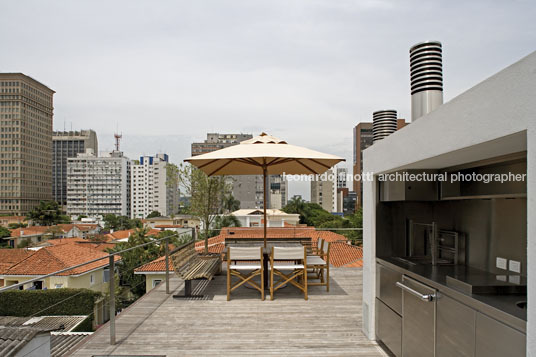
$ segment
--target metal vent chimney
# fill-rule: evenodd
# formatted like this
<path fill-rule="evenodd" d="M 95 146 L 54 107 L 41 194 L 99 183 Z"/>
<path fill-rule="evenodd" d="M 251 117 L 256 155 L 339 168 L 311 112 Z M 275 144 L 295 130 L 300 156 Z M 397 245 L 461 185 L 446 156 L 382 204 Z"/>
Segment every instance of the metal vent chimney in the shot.
<path fill-rule="evenodd" d="M 427 41 L 415 45 L 410 48 L 410 68 L 411 84 L 412 106 L 412 122 L 424 115 L 434 110 L 439 106 L 443 104 L 443 86 L 442 63 L 442 46 L 440 42 L 436 41 Z"/>
<path fill-rule="evenodd" d="M 373 112 L 373 143 L 384 138 L 395 132 L 397 129 L 397 110 L 382 110 Z"/>

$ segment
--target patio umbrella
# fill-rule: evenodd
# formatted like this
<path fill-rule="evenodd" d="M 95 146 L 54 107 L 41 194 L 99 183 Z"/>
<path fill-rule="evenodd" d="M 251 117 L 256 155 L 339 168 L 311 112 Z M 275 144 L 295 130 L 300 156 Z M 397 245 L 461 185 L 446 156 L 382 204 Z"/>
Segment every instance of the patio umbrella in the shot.
<path fill-rule="evenodd" d="M 284 141 L 264 133 L 249 140 L 243 141 L 236 145 L 208 153 L 188 158 L 184 160 L 200 169 L 209 176 L 218 175 L 263 175 L 264 198 L 263 202 L 264 214 L 264 246 L 266 247 L 267 232 L 266 203 L 266 181 L 268 175 L 289 174 L 293 175 L 306 174 L 321 174 L 344 159 L 333 155 L 327 154 L 301 147 L 288 144 Z"/>

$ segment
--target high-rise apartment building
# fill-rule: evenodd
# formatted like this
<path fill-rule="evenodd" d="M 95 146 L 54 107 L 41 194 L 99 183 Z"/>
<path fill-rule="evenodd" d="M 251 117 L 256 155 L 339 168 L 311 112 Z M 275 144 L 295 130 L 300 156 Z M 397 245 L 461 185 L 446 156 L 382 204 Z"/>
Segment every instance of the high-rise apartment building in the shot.
<path fill-rule="evenodd" d="M 166 180 L 169 161 L 168 154 L 157 154 L 154 156 L 142 156 L 139 161 L 133 162 L 131 168 L 131 214 L 132 218 L 146 218 L 152 211 L 157 211 L 163 215 L 169 215 L 177 213 L 179 197 L 177 183 Z"/>
<path fill-rule="evenodd" d="M 211 133 L 207 133 L 207 138 L 204 142 L 194 143 L 191 144 L 191 155 L 194 156 L 207 153 L 235 145 L 245 140 L 250 139 L 253 137 L 251 134 L 227 134 Z"/>
<path fill-rule="evenodd" d="M 40 200 L 50 200 L 52 196 L 51 188 L 52 182 L 52 139 L 53 117 L 53 96 L 55 92 L 43 84 L 21 73 L 0 73 L 0 214 L 13 214 L 20 215 L 26 213 L 39 204 Z"/>
<path fill-rule="evenodd" d="M 362 175 L 363 165 L 363 151 L 373 144 L 373 123 L 369 122 L 361 122 L 354 129 L 353 137 L 354 141 L 353 150 L 353 191 L 357 194 L 356 204 L 357 208 L 362 206 L 362 180 L 357 175 Z"/>
<path fill-rule="evenodd" d="M 92 149 L 94 153 L 98 153 L 98 143 L 97 136 L 94 130 L 82 130 L 80 131 L 54 131 L 52 139 L 53 150 L 52 151 L 52 178 L 53 182 L 52 187 L 52 198 L 61 205 L 66 207 L 67 201 L 67 158 L 76 157 L 78 153 L 85 153 L 87 149 Z"/>
<path fill-rule="evenodd" d="M 314 179 L 311 182 L 311 203 L 316 203 L 320 205 L 323 209 L 329 212 L 338 212 L 337 197 L 337 180 L 335 172 L 332 168 L 325 173 L 321 175 L 316 175 Z"/>
<path fill-rule="evenodd" d="M 86 153 L 79 154 L 74 158 L 68 158 L 67 167 L 67 213 L 72 216 L 85 215 L 91 217 L 98 215 L 111 214 L 126 216 L 130 216 L 131 166 L 130 160 L 119 151 L 114 151 L 104 156 L 96 156 L 89 148 Z"/>
<path fill-rule="evenodd" d="M 232 191 L 234 198 L 240 201 L 240 209 L 246 209 L 263 208 L 263 200 L 264 196 L 263 185 L 263 179 L 261 175 L 235 175 L 229 177 L 229 182 L 233 185 Z M 250 139 L 254 136 L 250 134 L 230 134 L 208 133 L 205 141 L 201 143 L 192 143 L 191 148 L 191 155 L 194 156 L 214 151 L 238 144 L 242 141 Z M 274 209 L 279 209 L 285 206 L 287 202 L 287 181 L 282 179 L 282 176 L 276 175 L 268 177 L 267 183 L 267 199 L 268 201 L 267 208 Z"/>

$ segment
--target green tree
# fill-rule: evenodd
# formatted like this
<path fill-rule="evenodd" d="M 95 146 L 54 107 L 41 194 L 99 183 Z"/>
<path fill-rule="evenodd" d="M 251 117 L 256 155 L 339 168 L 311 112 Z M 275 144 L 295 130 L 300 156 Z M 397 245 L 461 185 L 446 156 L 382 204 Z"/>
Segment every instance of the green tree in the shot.
<path fill-rule="evenodd" d="M 305 207 L 306 202 L 300 197 L 302 196 L 293 196 L 287 203 L 287 204 L 282 210 L 287 213 L 301 214 L 300 215 L 300 223 L 304 223 L 301 221 Z"/>
<path fill-rule="evenodd" d="M 23 228 L 27 227 L 27 224 L 21 223 L 10 223 L 9 225 L 8 223 L 8 228 L 11 229 Z"/>
<path fill-rule="evenodd" d="M 231 193 L 232 185 L 229 184 L 224 176 L 217 176 L 209 177 L 202 171 L 189 164 L 185 165 L 180 164 L 179 173 L 179 180 L 181 188 L 190 199 L 189 213 L 200 218 L 204 228 L 205 248 L 205 254 L 208 254 L 208 239 L 210 235 L 210 226 L 217 215 L 222 212 L 223 206 L 224 198 Z"/>
<path fill-rule="evenodd" d="M 156 244 L 149 244 L 145 246 L 136 248 L 120 254 L 121 258 L 121 262 L 117 264 L 120 280 L 122 286 L 129 289 L 137 298 L 141 296 L 145 293 L 145 277 L 142 275 L 134 275 L 134 269 L 157 258 L 160 256 L 160 247 Z M 137 230 L 129 237 L 128 241 L 117 244 L 110 252 L 116 252 L 137 246 L 151 241 L 154 239 L 146 236 L 148 230 L 143 228 Z"/>
<path fill-rule="evenodd" d="M 54 239 L 64 233 L 62 229 L 58 226 L 52 226 L 48 228 L 46 232 L 50 239 Z"/>
<path fill-rule="evenodd" d="M 241 224 L 237 217 L 233 215 L 225 215 L 221 216 L 217 216 L 214 220 L 212 224 L 212 229 L 210 233 L 211 237 L 212 236 L 218 235 L 221 229 L 227 227 L 239 227 L 242 225 Z"/>
<path fill-rule="evenodd" d="M 334 232 L 343 235 L 354 244 L 359 244 L 362 240 L 362 230 L 338 230 L 335 228 L 362 228 L 362 211 L 358 210 L 354 214 L 343 217 L 334 215 L 324 209 L 319 205 L 315 203 L 309 203 L 305 202 L 298 197 L 289 200 L 288 204 L 281 210 L 287 213 L 300 214 L 300 223 L 319 228 L 329 229 Z"/>
<path fill-rule="evenodd" d="M 239 200 L 235 199 L 231 192 L 230 194 L 225 195 L 223 199 L 222 205 L 223 211 L 222 213 L 231 213 L 239 209 L 240 209 L 240 205 L 241 203 Z"/>
<path fill-rule="evenodd" d="M 143 223 L 138 219 L 131 219 L 126 216 L 119 216 L 112 214 L 106 214 L 103 218 L 105 225 L 105 230 L 126 230 L 136 228 L 143 228 Z"/>
<path fill-rule="evenodd" d="M 160 217 L 161 215 L 161 213 L 157 211 L 152 211 L 152 212 L 148 214 L 146 218 L 148 219 L 151 218 L 156 217 Z"/>
<path fill-rule="evenodd" d="M 26 248 L 30 246 L 30 240 L 27 238 L 22 240 L 18 243 L 17 248 Z"/>
<path fill-rule="evenodd" d="M 178 166 L 169 162 L 166 166 L 166 188 L 173 191 L 171 197 L 177 200 L 176 205 L 177 203 L 177 211 L 171 214 L 177 213 L 180 208 L 180 189 L 179 191 L 180 181 L 179 177 L 180 175 L 180 170 Z"/>
<path fill-rule="evenodd" d="M 49 226 L 64 223 L 70 223 L 70 219 L 60 208 L 57 202 L 53 201 L 41 201 L 38 206 L 28 213 L 27 220 L 32 220 L 32 221 L 41 225 Z"/>
<path fill-rule="evenodd" d="M 11 235 L 11 231 L 8 229 L 4 227 L 0 227 L 0 239 L 8 237 L 12 236 Z"/>

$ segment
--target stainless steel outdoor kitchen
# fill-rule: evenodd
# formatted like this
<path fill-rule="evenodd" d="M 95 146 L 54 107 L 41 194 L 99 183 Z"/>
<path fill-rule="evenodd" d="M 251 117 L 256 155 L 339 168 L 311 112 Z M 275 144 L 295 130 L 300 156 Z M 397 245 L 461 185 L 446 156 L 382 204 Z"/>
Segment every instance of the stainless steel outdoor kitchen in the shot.
<path fill-rule="evenodd" d="M 432 182 L 379 182 L 379 202 L 376 207 L 376 281 L 376 336 L 395 356 L 525 356 L 527 283 L 526 276 L 527 213 L 526 184 L 522 182 L 511 182 L 499 184 L 478 182 L 451 182 L 452 175 L 493 174 L 526 174 L 526 152 L 460 166 L 426 171 L 430 173 L 445 172 L 447 180 Z M 501 269 L 502 261 L 489 257 L 510 256 L 510 265 Z"/>

